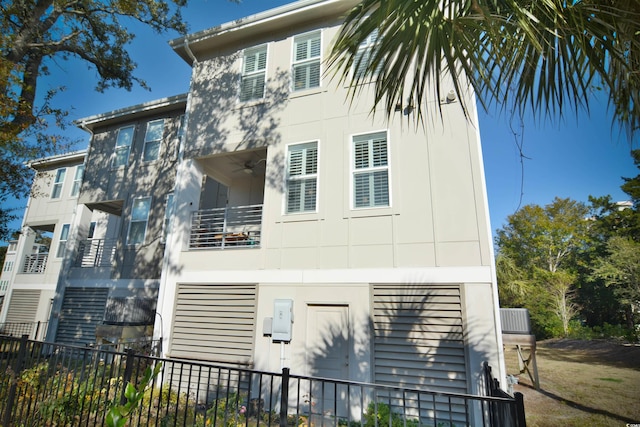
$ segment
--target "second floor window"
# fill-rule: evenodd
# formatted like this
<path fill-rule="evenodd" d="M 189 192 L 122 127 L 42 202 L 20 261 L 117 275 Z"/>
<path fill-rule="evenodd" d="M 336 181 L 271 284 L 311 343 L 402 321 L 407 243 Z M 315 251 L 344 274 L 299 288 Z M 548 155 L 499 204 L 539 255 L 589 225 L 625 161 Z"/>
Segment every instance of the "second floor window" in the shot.
<path fill-rule="evenodd" d="M 127 245 L 134 245 L 143 244 L 145 240 L 149 213 L 150 209 L 151 197 L 134 198 L 132 209 L 131 219 L 127 237 Z"/>
<path fill-rule="evenodd" d="M 371 134 L 353 136 L 353 185 L 352 189 L 353 197 L 353 208 L 382 207 L 389 206 L 389 172 L 387 139 L 386 132 L 379 132 Z"/>
<path fill-rule="evenodd" d="M 70 224 L 63 224 L 60 236 L 59 241 L 58 249 L 56 255 L 59 258 L 63 257 L 65 253 L 66 245 L 66 244 L 68 240 Z"/>
<path fill-rule="evenodd" d="M 143 159 L 145 161 L 153 161 L 158 159 L 164 130 L 164 120 L 160 119 L 147 123 L 146 134 L 145 132 Z"/>
<path fill-rule="evenodd" d="M 75 172 L 74 179 L 70 195 L 71 197 L 75 197 L 78 196 L 80 189 L 82 181 L 84 170 L 84 165 L 79 165 L 78 167 L 77 165 Z"/>
<path fill-rule="evenodd" d="M 240 93 L 240 101 L 247 101 L 264 98 L 265 88 L 265 80 L 267 56 L 267 45 L 244 50 L 244 54 Z"/>
<path fill-rule="evenodd" d="M 378 38 L 378 30 L 376 29 L 360 44 L 353 63 L 353 78 L 358 79 L 363 78 L 367 67 L 371 60 L 371 55 L 376 42 Z M 375 72 L 376 76 L 379 73 L 381 66 L 378 66 Z"/>
<path fill-rule="evenodd" d="M 56 171 L 56 175 L 52 190 L 51 197 L 52 199 L 56 199 L 61 197 L 64 181 L 66 174 L 66 168 L 61 168 Z"/>
<path fill-rule="evenodd" d="M 295 37 L 294 40 L 292 76 L 293 82 L 293 90 L 295 91 L 318 87 L 320 86 L 321 41 L 321 32 L 315 32 Z"/>
<path fill-rule="evenodd" d="M 128 164 L 130 149 L 133 139 L 134 132 L 135 126 L 128 126 L 119 129 L 116 143 L 114 157 L 112 166 L 115 168 L 121 166 L 125 166 Z"/>
<path fill-rule="evenodd" d="M 309 142 L 311 143 L 298 144 L 289 146 L 288 151 L 287 166 L 286 213 L 316 212 L 317 196 L 318 162 L 318 146 L 317 142 Z"/>

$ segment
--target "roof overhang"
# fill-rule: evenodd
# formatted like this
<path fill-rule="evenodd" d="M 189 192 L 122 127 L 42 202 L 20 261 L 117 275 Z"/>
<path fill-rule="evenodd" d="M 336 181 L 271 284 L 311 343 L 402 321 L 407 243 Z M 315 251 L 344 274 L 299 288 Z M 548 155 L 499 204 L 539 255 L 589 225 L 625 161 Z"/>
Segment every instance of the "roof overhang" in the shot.
<path fill-rule="evenodd" d="M 80 128 L 89 132 L 93 132 L 96 127 L 109 125 L 125 121 L 129 121 L 137 118 L 174 110 L 180 107 L 186 108 L 187 94 L 181 94 L 174 96 L 152 101 L 113 111 L 76 120 L 74 124 Z"/>
<path fill-rule="evenodd" d="M 192 66 L 194 61 L 205 57 L 208 53 L 226 49 L 231 45 L 262 37 L 263 35 L 281 31 L 285 28 L 298 27 L 312 22 L 339 17 L 345 14 L 360 2 L 357 0 L 302 0 L 257 14 L 172 40 L 169 43 L 176 53 Z"/>

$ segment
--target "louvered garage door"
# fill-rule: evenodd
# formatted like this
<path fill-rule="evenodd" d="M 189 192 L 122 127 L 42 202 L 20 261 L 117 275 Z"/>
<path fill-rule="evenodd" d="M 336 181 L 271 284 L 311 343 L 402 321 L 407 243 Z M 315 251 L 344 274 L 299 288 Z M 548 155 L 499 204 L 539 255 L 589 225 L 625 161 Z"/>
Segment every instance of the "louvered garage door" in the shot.
<path fill-rule="evenodd" d="M 41 290 L 14 289 L 11 295 L 11 298 L 7 312 L 6 323 L 29 323 L 35 321 L 41 293 Z"/>
<path fill-rule="evenodd" d="M 459 286 L 437 286 L 424 284 L 412 285 L 377 285 L 373 286 L 374 310 L 374 328 L 375 382 L 380 383 L 398 385 L 407 388 L 416 388 L 446 392 L 467 393 L 466 370 L 460 290 Z"/>
<path fill-rule="evenodd" d="M 192 358 L 242 364 L 249 363 L 252 358 L 255 329 L 256 285 L 180 284 L 178 288 L 170 356 L 181 358 Z"/>
<path fill-rule="evenodd" d="M 96 339 L 95 331 L 97 326 L 103 323 L 105 309 L 108 293 L 108 289 L 87 288 L 66 288 L 60 314 L 58 327 L 56 335 L 56 342 L 77 345 L 81 345 L 95 343 Z"/>

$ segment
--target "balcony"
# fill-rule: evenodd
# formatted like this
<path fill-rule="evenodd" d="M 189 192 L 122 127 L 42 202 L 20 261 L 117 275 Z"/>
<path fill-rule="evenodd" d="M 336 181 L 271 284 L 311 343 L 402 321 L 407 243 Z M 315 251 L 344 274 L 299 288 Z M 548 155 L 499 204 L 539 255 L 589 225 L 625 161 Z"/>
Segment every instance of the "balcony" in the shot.
<path fill-rule="evenodd" d="M 192 214 L 189 246 L 189 250 L 240 248 L 259 248 L 261 240 L 262 213 L 263 204 L 255 205 L 208 209 L 196 211 Z"/>
<path fill-rule="evenodd" d="M 117 239 L 90 239 L 82 241 L 79 243 L 77 256 L 74 263 L 74 267 L 88 268 L 99 267 L 108 267 L 112 266 L 117 243 Z"/>
<path fill-rule="evenodd" d="M 45 270 L 48 257 L 48 253 L 36 253 L 38 254 L 26 255 L 25 260 L 21 273 L 26 274 L 43 274 Z"/>

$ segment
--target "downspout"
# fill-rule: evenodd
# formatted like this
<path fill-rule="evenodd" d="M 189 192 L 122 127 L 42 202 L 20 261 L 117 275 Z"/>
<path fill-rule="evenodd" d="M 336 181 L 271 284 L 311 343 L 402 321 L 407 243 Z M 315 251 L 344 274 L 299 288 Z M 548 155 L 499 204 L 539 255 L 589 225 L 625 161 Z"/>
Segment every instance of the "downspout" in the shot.
<path fill-rule="evenodd" d="M 185 143 L 187 135 L 187 127 L 189 120 L 189 114 L 192 101 L 192 89 L 196 68 L 199 62 L 189 47 L 188 38 L 184 39 L 184 48 L 191 60 L 192 73 L 188 90 L 182 127 L 182 134 L 180 137 L 177 160 L 178 165 L 173 188 L 174 199 L 172 217 L 169 222 L 169 228 L 165 242 L 162 270 L 158 292 L 158 297 L 156 305 L 156 312 L 153 336 L 153 339 L 159 343 L 158 347 L 160 351 L 159 357 L 164 357 L 168 352 L 168 348 L 169 340 L 165 340 L 165 330 L 171 332 L 170 326 L 173 320 L 173 312 L 171 316 L 163 316 L 167 289 L 168 277 L 173 254 L 169 249 L 176 248 L 178 253 L 181 251 L 182 243 L 181 241 L 176 242 L 175 230 L 176 230 L 175 224 L 176 214 L 179 177 L 181 173 L 184 159 Z M 168 324 L 164 324 L 166 319 Z M 168 242 L 171 238 L 171 244 Z"/>

